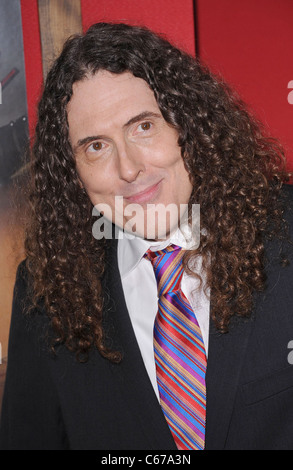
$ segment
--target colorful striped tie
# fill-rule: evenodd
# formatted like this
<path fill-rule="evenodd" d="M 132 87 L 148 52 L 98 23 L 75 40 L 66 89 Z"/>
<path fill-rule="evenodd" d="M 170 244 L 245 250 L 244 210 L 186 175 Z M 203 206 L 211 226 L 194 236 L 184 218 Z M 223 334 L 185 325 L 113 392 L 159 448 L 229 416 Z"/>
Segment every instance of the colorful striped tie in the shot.
<path fill-rule="evenodd" d="M 144 257 L 149 259 L 153 265 L 158 287 L 158 310 L 154 327 L 154 352 L 156 365 L 157 379 L 161 405 L 165 416 L 178 449 L 204 450 L 205 440 L 206 394 L 205 377 L 207 361 L 199 324 L 191 307 L 180 287 L 183 271 L 182 260 L 184 252 L 179 246 L 171 245 L 165 249 L 154 252 L 148 250 Z"/>

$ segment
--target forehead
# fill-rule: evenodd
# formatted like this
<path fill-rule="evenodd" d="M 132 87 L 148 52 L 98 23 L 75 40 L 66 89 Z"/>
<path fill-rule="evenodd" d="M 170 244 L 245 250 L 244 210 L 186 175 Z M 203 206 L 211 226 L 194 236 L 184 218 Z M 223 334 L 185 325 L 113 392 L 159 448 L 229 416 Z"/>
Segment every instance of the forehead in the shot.
<path fill-rule="evenodd" d="M 103 70 L 78 82 L 73 85 L 73 94 L 67 108 L 68 114 L 69 128 L 76 127 L 77 123 L 85 125 L 94 121 L 99 122 L 100 126 L 116 123 L 121 125 L 136 114 L 146 111 L 160 112 L 152 90 L 144 80 L 133 76 L 131 73 L 127 72 L 117 75 Z"/>

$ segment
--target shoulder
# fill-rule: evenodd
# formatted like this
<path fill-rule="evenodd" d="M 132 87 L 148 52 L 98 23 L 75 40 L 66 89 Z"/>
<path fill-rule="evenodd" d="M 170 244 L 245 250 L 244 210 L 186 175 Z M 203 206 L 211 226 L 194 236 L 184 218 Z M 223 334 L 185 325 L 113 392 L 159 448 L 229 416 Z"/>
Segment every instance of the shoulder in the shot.
<path fill-rule="evenodd" d="M 286 219 L 287 218 L 290 222 L 293 218 L 293 185 L 291 185 L 287 184 L 282 187 L 281 194 L 282 202 L 284 206 Z"/>
<path fill-rule="evenodd" d="M 287 204 L 287 208 L 292 210 L 293 202 L 293 185 L 289 184 L 284 184 L 281 191 L 281 195 L 283 199 L 283 201 Z"/>
<path fill-rule="evenodd" d="M 32 294 L 32 284 L 28 270 L 26 264 L 26 260 L 23 260 L 18 266 L 16 274 L 13 297 L 13 301 L 12 316 L 15 311 L 17 305 L 17 313 L 24 313 L 29 307 L 31 302 Z"/>
<path fill-rule="evenodd" d="M 23 260 L 19 265 L 17 269 L 13 295 L 10 334 L 10 343 L 14 343 L 18 340 L 20 344 L 23 342 L 29 342 L 37 337 L 48 328 L 49 323 L 49 319 L 41 305 L 35 306 L 34 307 L 32 291 L 33 293 L 32 284 L 33 286 L 32 280 L 26 265 L 26 260 Z"/>
<path fill-rule="evenodd" d="M 284 218 L 288 227 L 289 243 L 293 244 L 293 185 L 288 184 L 283 186 L 281 193 L 282 202 L 284 210 Z"/>
<path fill-rule="evenodd" d="M 25 290 L 28 288 L 29 276 L 28 271 L 26 265 L 26 259 L 25 259 L 18 265 L 16 273 L 15 286 L 14 290 L 19 289 Z"/>

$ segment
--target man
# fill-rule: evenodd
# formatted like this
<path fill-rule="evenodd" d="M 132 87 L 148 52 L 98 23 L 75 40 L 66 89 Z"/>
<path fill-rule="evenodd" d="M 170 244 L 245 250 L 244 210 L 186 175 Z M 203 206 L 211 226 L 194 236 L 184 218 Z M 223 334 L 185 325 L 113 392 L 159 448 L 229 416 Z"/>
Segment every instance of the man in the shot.
<path fill-rule="evenodd" d="M 12 315 L 6 387 L 1 420 L 1 449 L 228 449 L 293 449 L 293 369 L 290 363 L 288 345 L 293 338 L 292 305 L 292 256 L 290 238 L 292 231 L 291 194 L 280 148 L 248 114 L 229 88 L 196 61 L 146 29 L 119 24 L 92 25 L 87 34 L 70 38 L 49 73 L 39 108 L 39 118 L 33 150 L 31 204 L 32 211 L 26 241 L 27 260 L 18 269 Z M 93 236 L 96 218 L 95 205 L 116 227 L 113 237 Z M 189 229 L 193 205 L 200 205 L 201 226 L 200 244 L 194 243 L 195 232 L 188 241 L 182 234 Z M 189 208 L 181 226 L 180 206 Z M 158 209 L 159 217 L 149 218 L 150 207 Z M 169 205 L 172 209 L 168 216 L 159 210 Z M 133 209 L 141 211 L 133 224 Z M 133 228 L 136 236 L 125 235 Z"/>

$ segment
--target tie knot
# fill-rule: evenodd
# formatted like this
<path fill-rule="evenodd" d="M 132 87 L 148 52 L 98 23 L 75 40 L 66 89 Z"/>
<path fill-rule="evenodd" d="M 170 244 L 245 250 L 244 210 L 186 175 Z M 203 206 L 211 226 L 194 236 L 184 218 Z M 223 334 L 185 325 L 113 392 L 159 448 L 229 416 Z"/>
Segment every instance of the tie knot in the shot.
<path fill-rule="evenodd" d="M 150 260 L 152 264 L 156 278 L 158 287 L 158 293 L 159 297 L 163 294 L 175 291 L 179 289 L 183 273 L 183 269 L 182 260 L 184 253 L 181 247 L 174 245 L 169 245 L 168 247 L 162 250 L 154 251 L 149 250 L 145 253 L 144 257 Z"/>

